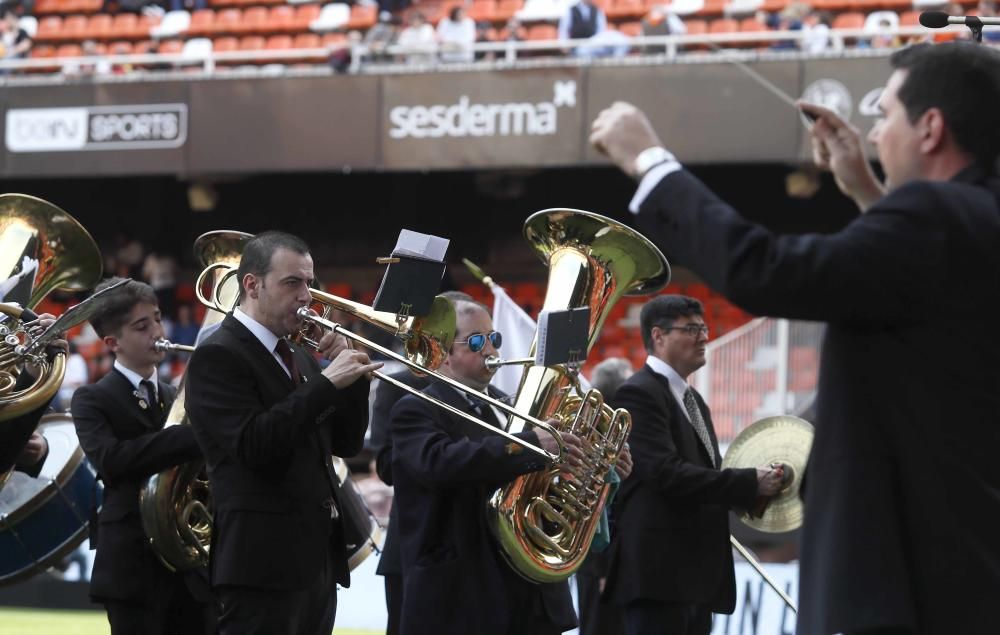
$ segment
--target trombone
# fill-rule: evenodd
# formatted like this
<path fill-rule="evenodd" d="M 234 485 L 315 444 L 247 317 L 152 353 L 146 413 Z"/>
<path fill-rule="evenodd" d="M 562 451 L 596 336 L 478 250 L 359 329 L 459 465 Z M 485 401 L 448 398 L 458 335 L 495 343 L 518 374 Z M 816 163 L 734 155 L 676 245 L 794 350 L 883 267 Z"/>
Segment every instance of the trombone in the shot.
<path fill-rule="evenodd" d="M 550 461 L 559 462 L 565 452 L 565 445 L 559 432 L 550 424 L 530 415 L 522 413 L 507 404 L 474 390 L 460 382 L 433 371 L 443 362 L 455 333 L 454 307 L 450 301 L 440 296 L 435 298 L 430 315 L 424 318 L 407 317 L 376 311 L 367 306 L 315 289 L 310 289 L 313 301 L 324 306 L 324 315 L 335 309 L 344 311 L 380 328 L 391 331 L 405 342 L 407 355 L 401 355 L 349 330 L 324 316 L 316 315 L 309 307 L 298 308 L 297 316 L 306 323 L 343 336 L 350 340 L 399 362 L 414 372 L 444 383 L 477 400 L 539 428 L 553 436 L 559 447 L 559 453 L 551 453 L 442 401 L 417 390 L 379 371 L 372 371 L 374 376 L 475 425 L 482 427 Z M 230 310 L 219 296 L 219 291 L 230 276 L 236 275 L 238 268 L 222 263 L 214 263 L 201 272 L 196 285 L 196 293 L 200 301 L 209 307 L 227 314 Z M 218 280 L 210 296 L 206 298 L 201 291 L 204 280 L 214 269 L 228 269 Z M 298 342 L 315 350 L 319 341 L 307 337 L 304 327 L 295 338 Z"/>

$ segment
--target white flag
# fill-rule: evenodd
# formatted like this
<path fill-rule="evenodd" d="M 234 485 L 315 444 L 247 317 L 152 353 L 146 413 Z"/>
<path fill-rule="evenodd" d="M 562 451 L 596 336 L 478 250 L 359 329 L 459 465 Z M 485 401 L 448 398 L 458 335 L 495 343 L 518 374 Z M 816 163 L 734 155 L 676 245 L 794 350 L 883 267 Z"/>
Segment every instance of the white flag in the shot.
<path fill-rule="evenodd" d="M 501 286 L 494 283 L 490 286 L 494 295 L 493 318 L 494 329 L 502 334 L 503 340 L 500 355 L 503 359 L 511 359 L 528 357 L 536 330 L 536 323 L 519 305 L 515 303 Z M 508 365 L 500 368 L 491 382 L 493 386 L 509 395 L 514 395 L 518 388 L 524 367 L 520 365 Z"/>

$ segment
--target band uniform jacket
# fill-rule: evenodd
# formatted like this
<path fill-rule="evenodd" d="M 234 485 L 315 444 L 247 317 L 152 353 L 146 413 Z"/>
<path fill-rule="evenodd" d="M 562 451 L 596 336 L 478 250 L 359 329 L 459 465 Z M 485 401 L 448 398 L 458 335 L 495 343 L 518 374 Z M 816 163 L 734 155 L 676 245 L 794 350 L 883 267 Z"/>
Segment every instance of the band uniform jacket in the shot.
<path fill-rule="evenodd" d="M 150 546 L 142 525 L 139 509 L 140 491 L 149 477 L 167 468 L 200 458 L 201 454 L 190 426 L 177 425 L 162 429 L 177 390 L 164 382 L 158 382 L 158 395 L 162 406 L 160 420 L 155 420 L 151 407 L 142 408 L 132 383 L 120 371 L 112 370 L 94 384 L 80 386 L 73 394 L 71 412 L 81 446 L 104 485 L 103 501 L 96 527 L 90 527 L 96 553 L 91 579 L 90 596 L 98 600 L 116 600 L 149 601 L 154 576 L 166 570 Z M 188 587 L 196 599 L 207 601 L 210 596 L 204 582 L 193 575 L 186 577 Z"/>
<path fill-rule="evenodd" d="M 371 433 L 371 449 L 375 454 L 376 472 L 383 482 L 390 486 L 394 484 L 392 473 L 392 446 L 390 426 L 392 408 L 402 398 L 408 394 L 406 390 L 384 381 L 378 385 L 372 410 Z M 380 575 L 402 575 L 402 570 L 399 550 L 398 523 L 398 513 L 394 504 L 390 514 L 385 540 L 376 573 Z M 417 390 L 427 387 L 428 380 L 415 374 L 407 369 L 389 376 Z"/>
<path fill-rule="evenodd" d="M 736 599 L 733 557 L 729 539 L 729 508 L 751 506 L 757 493 L 756 469 L 718 469 L 712 466 L 710 455 L 672 392 L 668 380 L 645 365 L 620 386 L 613 401 L 616 408 L 624 408 L 633 416 L 629 443 L 634 464 L 632 473 L 623 482 L 614 507 L 615 533 L 610 550 L 610 568 L 604 596 L 619 605 L 642 599 L 669 603 L 701 605 L 716 613 L 732 613 Z M 711 416 L 700 394 L 695 396 L 708 429 L 717 466 L 722 462 Z"/>
<path fill-rule="evenodd" d="M 798 632 L 803 635 L 825 635 L 883 626 L 904 626 L 918 633 L 997 633 L 996 591 L 1000 586 L 1000 549 L 996 545 L 996 528 L 1000 526 L 1000 463 L 994 455 L 1000 439 L 997 415 L 1000 410 L 1000 340 L 996 334 L 1000 303 L 1000 178 L 973 165 L 948 182 L 915 181 L 900 186 L 838 232 L 827 235 L 777 235 L 743 218 L 683 169 L 664 177 L 640 206 L 639 226 L 678 264 L 693 269 L 714 288 L 745 309 L 758 314 L 827 322 L 819 373 L 816 431 L 806 475 L 800 573 Z"/>
<path fill-rule="evenodd" d="M 195 350 L 186 372 L 187 411 L 206 459 L 215 508 L 210 567 L 212 586 L 235 585 L 286 590 L 305 589 L 322 573 L 327 543 L 331 548 L 334 580 L 346 588 L 350 581 L 342 522 L 331 518 L 340 508 L 331 465 L 331 456 L 352 457 L 361 450 L 368 419 L 368 382 L 362 378 L 340 391 L 322 375 L 315 357 L 293 345 L 295 364 L 305 381 L 297 387 L 271 352 L 240 322 L 228 314 L 221 326 Z"/>
<path fill-rule="evenodd" d="M 405 635 L 446 635 L 451 634 L 504 635 L 507 631 L 509 616 L 506 584 L 522 584 L 539 591 L 541 604 L 551 622 L 564 631 L 577 625 L 567 582 L 535 585 L 500 567 L 509 567 L 487 525 L 487 500 L 494 490 L 521 475 L 542 469 L 546 462 L 532 452 L 508 447 L 512 442 L 412 395 L 399 400 L 392 412 L 393 473 L 399 521 L 404 587 L 401 633 Z M 477 413 L 473 404 L 456 390 L 441 383 L 433 383 L 423 392 L 463 411 L 493 423 L 495 418 Z M 516 435 L 537 445 L 537 436 L 531 431 Z"/>

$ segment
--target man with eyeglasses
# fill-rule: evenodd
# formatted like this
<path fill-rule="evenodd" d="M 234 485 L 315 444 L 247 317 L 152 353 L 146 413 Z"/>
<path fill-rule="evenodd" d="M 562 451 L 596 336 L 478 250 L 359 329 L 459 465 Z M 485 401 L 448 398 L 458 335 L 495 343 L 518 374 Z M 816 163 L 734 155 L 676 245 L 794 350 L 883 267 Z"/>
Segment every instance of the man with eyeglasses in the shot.
<path fill-rule="evenodd" d="M 626 635 L 707 635 L 711 630 L 713 613 L 732 613 L 735 606 L 735 574 L 729 535 L 729 509 L 752 509 L 759 498 L 773 496 L 781 487 L 781 473 L 768 467 L 720 470 L 721 459 L 709 409 L 698 393 L 686 384 L 689 375 L 704 365 L 708 332 L 701 303 L 690 297 L 665 294 L 645 303 L 640 314 L 640 331 L 648 356 L 645 366 L 630 377 L 616 392 L 613 405 L 630 411 L 633 423 L 630 441 L 634 467 L 631 477 L 623 482 L 614 510 L 616 530 L 610 550 L 611 563 L 604 596 L 622 607 Z"/>
<path fill-rule="evenodd" d="M 675 262 L 696 271 L 709 285 L 746 310 L 756 314 L 826 322 L 817 399 L 816 432 L 805 481 L 797 630 L 800 635 L 918 633 L 996 633 L 996 589 L 1000 588 L 1000 547 L 995 539 L 1000 520 L 1000 471 L 995 455 L 1000 436 L 996 413 L 1000 412 L 1000 338 L 996 337 L 1000 300 L 1000 107 L 1000 52 L 991 47 L 957 43 L 912 46 L 896 52 L 887 60 L 893 69 L 878 104 L 883 116 L 869 132 L 886 178 L 880 183 L 869 165 L 859 130 L 826 108 L 802 103 L 800 109 L 815 120 L 811 130 L 814 164 L 832 172 L 837 185 L 861 213 L 839 231 L 827 234 L 779 235 L 743 217 L 700 182 L 665 149 L 643 113 L 629 104 L 618 103 L 598 115 L 591 139 L 625 171 L 641 179 L 631 206 L 639 226 Z"/>
<path fill-rule="evenodd" d="M 494 490 L 519 476 L 546 468 L 546 460 L 510 441 L 412 395 L 398 402 L 392 412 L 393 473 L 400 534 L 404 593 L 401 620 L 401 635 L 466 635 L 554 635 L 577 625 L 567 582 L 536 585 L 520 577 L 503 558 L 487 524 L 486 505 Z M 470 387 L 467 394 L 441 382 L 434 382 L 423 392 L 501 429 L 508 417 L 470 395 L 483 392 L 501 400 L 507 397 L 488 385 L 495 371 L 484 363 L 502 344 L 502 335 L 494 330 L 489 311 L 479 303 L 458 300 L 456 340 L 439 372 Z M 517 433 L 524 441 L 556 453 L 556 439 L 542 430 Z M 578 465 L 583 456 L 579 438 L 564 434 L 571 464 Z"/>

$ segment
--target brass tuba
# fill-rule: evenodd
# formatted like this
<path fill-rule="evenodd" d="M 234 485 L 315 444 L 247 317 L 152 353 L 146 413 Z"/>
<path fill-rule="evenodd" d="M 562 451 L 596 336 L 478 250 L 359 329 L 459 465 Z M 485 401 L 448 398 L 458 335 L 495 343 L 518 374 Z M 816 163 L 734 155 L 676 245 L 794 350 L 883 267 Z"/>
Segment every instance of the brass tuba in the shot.
<path fill-rule="evenodd" d="M 69 214 L 47 201 L 23 194 L 2 194 L 0 198 L 0 277 L 0 317 L 6 316 L 0 323 L 0 423 L 44 406 L 60 388 L 65 372 L 65 355 L 59 354 L 50 362 L 42 350 L 36 350 L 31 344 L 39 334 L 32 324 L 31 311 L 50 292 L 57 288 L 74 291 L 92 288 L 100 279 L 103 269 L 100 251 L 88 232 Z M 18 376 L 17 365 L 27 361 L 37 364 L 41 370 L 35 382 L 16 390 Z"/>
<path fill-rule="evenodd" d="M 208 564 L 212 527 L 209 485 L 202 475 L 204 462 L 199 460 L 172 467 L 150 477 L 140 493 L 140 511 L 144 528 L 154 552 L 171 571 L 191 570 Z M 253 236 L 244 232 L 220 230 L 202 234 L 194 243 L 194 255 L 203 267 L 223 265 L 238 266 L 244 245 Z M 183 382 L 167 417 L 165 426 L 189 424 L 185 408 L 185 388 Z M 232 307 L 240 290 L 234 277 L 227 281 L 220 281 L 214 292 L 220 301 Z M 208 309 L 202 324 L 202 330 L 220 322 L 225 316 L 225 312 Z M 182 348 L 164 342 L 157 345 L 162 349 Z"/>
<path fill-rule="evenodd" d="M 514 401 L 517 412 L 539 419 L 557 419 L 556 430 L 575 434 L 583 440 L 587 457 L 583 468 L 576 471 L 557 461 L 549 469 L 522 476 L 495 492 L 489 503 L 489 522 L 507 560 L 520 575 L 537 582 L 563 581 L 577 569 L 586 557 L 610 489 L 605 480 L 627 439 L 631 424 L 629 414 L 621 409 L 612 412 L 595 389 L 580 397 L 575 373 L 562 367 L 529 366 L 525 369 Z M 544 311 L 590 307 L 588 351 L 597 340 L 601 327 L 613 306 L 624 295 L 649 295 L 663 288 L 670 279 L 670 268 L 664 256 L 650 241 L 631 228 L 597 214 L 569 209 L 549 209 L 532 214 L 524 224 L 524 236 L 550 268 Z M 522 432 L 529 425 L 512 416 L 507 427 L 510 433 Z"/>

